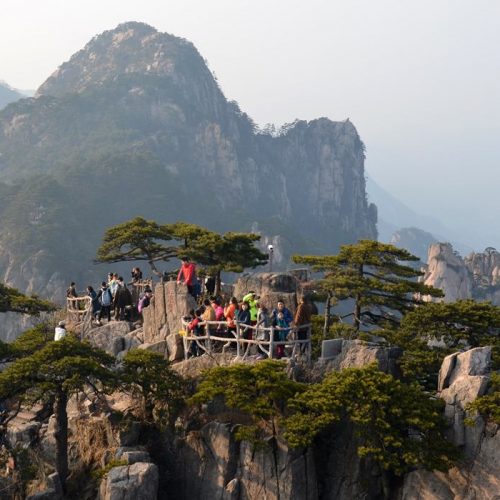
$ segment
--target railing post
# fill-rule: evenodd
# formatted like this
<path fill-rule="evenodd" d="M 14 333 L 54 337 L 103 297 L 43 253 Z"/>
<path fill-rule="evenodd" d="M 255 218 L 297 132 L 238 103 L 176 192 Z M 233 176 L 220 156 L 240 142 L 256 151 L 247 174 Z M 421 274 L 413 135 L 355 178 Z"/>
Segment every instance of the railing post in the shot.
<path fill-rule="evenodd" d="M 208 341 L 206 345 L 207 347 L 207 351 L 210 355 L 212 351 L 212 348 L 210 334 L 210 325 L 207 323 L 205 326 L 205 336 L 207 337 L 207 341 Z"/>
<path fill-rule="evenodd" d="M 236 322 L 236 330 L 237 348 L 237 356 L 239 359 L 240 355 L 240 329 L 239 322 Z"/>
<path fill-rule="evenodd" d="M 272 359 L 273 359 L 273 353 L 274 347 L 273 349 L 274 335 L 274 328 L 272 325 L 270 328 L 270 335 L 269 354 L 269 358 Z"/>

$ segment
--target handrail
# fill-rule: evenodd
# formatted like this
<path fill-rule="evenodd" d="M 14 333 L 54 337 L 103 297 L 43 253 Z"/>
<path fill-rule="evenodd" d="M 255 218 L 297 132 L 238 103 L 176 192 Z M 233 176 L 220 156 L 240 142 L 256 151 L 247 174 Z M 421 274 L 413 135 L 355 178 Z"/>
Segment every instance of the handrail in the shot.
<path fill-rule="evenodd" d="M 259 349 L 271 359 L 274 357 L 274 346 L 292 345 L 292 357 L 297 356 L 297 346 L 305 345 L 307 361 L 310 363 L 311 355 L 311 324 L 295 325 L 288 328 L 282 328 L 273 326 L 265 327 L 258 325 L 249 325 L 240 323 L 235 321 L 236 330 L 227 329 L 226 332 L 231 333 L 234 337 L 222 337 L 212 333 L 210 326 L 225 327 L 229 326 L 227 321 L 204 321 L 197 324 L 204 329 L 205 335 L 188 334 L 187 327 L 189 322 L 182 320 L 182 325 L 186 332 L 183 336 L 184 351 L 185 359 L 187 359 L 188 353 L 188 343 L 195 342 L 199 348 L 208 353 L 212 353 L 212 341 L 224 342 L 223 353 L 232 343 L 236 343 L 237 358 L 242 357 L 243 360 L 248 354 L 251 345 L 257 345 Z M 280 331 L 287 330 L 289 335 L 298 331 L 307 328 L 307 337 L 305 340 L 293 339 L 288 339 L 281 341 L 274 339 L 274 331 Z M 242 331 L 246 332 L 248 329 L 256 331 L 258 334 L 269 333 L 269 339 L 245 339 L 242 335 Z"/>

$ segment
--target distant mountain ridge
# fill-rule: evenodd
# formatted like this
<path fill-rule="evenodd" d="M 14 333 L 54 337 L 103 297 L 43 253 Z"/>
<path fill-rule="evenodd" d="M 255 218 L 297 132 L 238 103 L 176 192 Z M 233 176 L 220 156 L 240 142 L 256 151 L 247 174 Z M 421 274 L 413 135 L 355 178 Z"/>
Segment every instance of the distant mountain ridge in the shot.
<path fill-rule="evenodd" d="M 34 99 L 23 99 L 0 112 L 0 175 L 5 184 L 0 184 L 0 279 L 26 290 L 56 298 L 62 295 L 67 280 L 96 280 L 104 273 L 91 262 L 105 228 L 137 215 L 162 221 L 188 220 L 220 231 L 257 229 L 265 236 L 264 241 L 280 241 L 279 254 L 286 258 L 293 252 L 333 252 L 339 244 L 376 236 L 377 207 L 368 203 L 365 189 L 363 144 L 351 121 L 333 122 L 326 118 L 296 122 L 280 136 L 261 133 L 236 103 L 227 101 L 196 48 L 190 42 L 158 31 L 145 24 L 130 22 L 95 37 L 43 83 Z"/>
<path fill-rule="evenodd" d="M 27 96 L 8 85 L 6 82 L 0 81 L 0 110 L 9 104 L 18 100 L 26 97 Z"/>

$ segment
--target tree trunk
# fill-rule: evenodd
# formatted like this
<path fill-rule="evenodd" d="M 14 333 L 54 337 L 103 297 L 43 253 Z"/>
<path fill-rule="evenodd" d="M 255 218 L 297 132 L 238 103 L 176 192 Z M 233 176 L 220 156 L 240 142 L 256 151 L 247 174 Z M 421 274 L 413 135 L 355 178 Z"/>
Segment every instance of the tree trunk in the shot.
<path fill-rule="evenodd" d="M 354 318 L 354 322 L 355 332 L 359 332 L 361 324 L 361 307 L 360 303 L 361 299 L 361 295 L 359 293 L 356 297 L 355 301 Z"/>
<path fill-rule="evenodd" d="M 68 439 L 68 427 L 67 406 L 68 396 L 60 387 L 56 394 L 54 406 L 55 420 L 55 430 L 54 435 L 56 443 L 56 458 L 55 456 L 56 469 L 59 475 L 61 484 L 64 491 L 66 491 L 66 481 L 68 474 L 68 449 L 67 445 Z"/>
<path fill-rule="evenodd" d="M 331 319 L 331 295 L 332 294 L 328 293 L 325 305 L 324 321 L 323 332 L 323 338 L 327 338 L 328 333 Z"/>
<path fill-rule="evenodd" d="M 360 292 L 359 294 L 357 294 L 355 299 L 354 320 L 354 325 L 356 333 L 356 335 L 359 331 L 361 326 L 361 302 L 362 296 Z M 358 274 L 361 280 L 363 278 L 364 270 L 363 264 L 360 264 L 358 270 Z"/>
<path fill-rule="evenodd" d="M 214 295 L 216 296 L 220 295 L 221 291 L 221 271 L 219 271 L 216 273 L 215 282 L 215 286 Z"/>
<path fill-rule="evenodd" d="M 153 273 L 162 278 L 163 276 L 163 274 L 158 270 L 153 261 L 154 260 L 149 260 L 151 261 L 148 261 L 150 266 Z"/>

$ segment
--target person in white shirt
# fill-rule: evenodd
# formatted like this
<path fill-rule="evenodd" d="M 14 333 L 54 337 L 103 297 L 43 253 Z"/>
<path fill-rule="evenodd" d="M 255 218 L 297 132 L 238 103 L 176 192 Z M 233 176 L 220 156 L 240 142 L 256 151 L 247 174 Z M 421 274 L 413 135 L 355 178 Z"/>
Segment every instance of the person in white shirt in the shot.
<path fill-rule="evenodd" d="M 55 329 L 55 333 L 54 338 L 55 341 L 61 340 L 63 338 L 67 335 L 67 332 L 65 328 L 65 324 L 64 321 L 60 321 Z"/>

